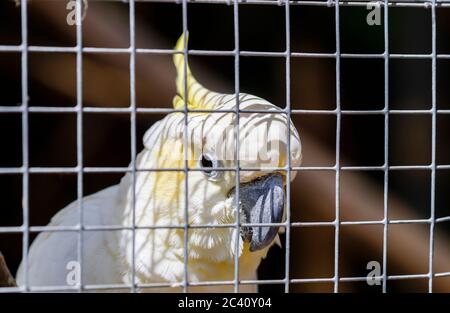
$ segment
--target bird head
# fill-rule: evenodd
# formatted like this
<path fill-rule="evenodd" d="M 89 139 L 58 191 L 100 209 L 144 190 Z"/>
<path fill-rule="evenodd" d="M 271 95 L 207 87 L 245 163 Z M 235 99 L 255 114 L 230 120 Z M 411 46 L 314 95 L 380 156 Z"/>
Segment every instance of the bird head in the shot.
<path fill-rule="evenodd" d="M 189 223 L 188 236 L 188 252 L 191 259 L 206 258 L 218 261 L 232 260 L 236 254 L 249 253 L 260 253 L 267 250 L 277 237 L 279 226 L 258 226 L 254 224 L 282 223 L 285 205 L 285 187 L 288 177 L 286 173 L 289 163 L 292 167 L 300 165 L 302 155 L 299 135 L 293 124 L 288 118 L 286 112 L 262 98 L 248 94 L 223 94 L 210 91 L 196 81 L 183 54 L 187 40 L 183 34 L 176 44 L 173 60 L 177 71 L 177 94 L 173 101 L 174 108 L 180 111 L 170 114 L 152 126 L 144 136 L 144 149 L 138 156 L 136 162 L 137 169 L 135 191 L 135 222 L 138 226 L 153 225 L 161 226 L 174 225 L 184 225 L 186 218 Z M 184 227 L 175 228 L 150 230 L 158 234 L 158 240 L 164 241 L 173 249 L 181 252 L 184 247 Z M 238 229 L 234 225 L 238 217 L 240 224 L 252 224 Z M 291 172 L 291 181 L 295 176 L 295 172 Z M 130 203 L 127 213 L 132 212 Z M 127 175 L 127 180 L 131 181 L 131 175 Z M 218 227 L 209 227 L 205 225 L 218 225 Z M 142 247 L 146 243 L 142 237 Z"/>

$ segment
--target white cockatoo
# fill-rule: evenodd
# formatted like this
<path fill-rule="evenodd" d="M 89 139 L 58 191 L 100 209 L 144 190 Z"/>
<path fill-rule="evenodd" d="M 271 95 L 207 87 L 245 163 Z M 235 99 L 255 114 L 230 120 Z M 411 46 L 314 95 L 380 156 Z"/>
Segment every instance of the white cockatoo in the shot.
<path fill-rule="evenodd" d="M 269 249 L 278 239 L 279 226 L 254 226 L 258 223 L 281 223 L 284 217 L 286 173 L 282 168 L 287 167 L 289 157 L 291 166 L 299 166 L 302 158 L 300 138 L 293 124 L 278 107 L 259 97 L 243 93 L 239 94 L 239 110 L 253 110 L 253 112 L 241 112 L 237 124 L 236 109 L 236 94 L 222 94 L 210 91 L 198 83 L 185 62 L 184 49 L 187 39 L 183 34 L 178 41 L 173 59 L 177 70 L 177 93 L 173 102 L 174 108 L 180 110 L 187 104 L 189 110 L 204 110 L 200 112 L 189 112 L 186 124 L 184 112 L 174 112 L 154 124 L 143 137 L 144 149 L 136 157 L 135 189 L 131 172 L 127 173 L 118 184 L 82 199 L 84 226 L 104 226 L 105 230 L 84 230 L 82 238 L 81 281 L 83 285 L 133 284 L 133 263 L 135 284 L 164 283 L 174 287 L 154 288 L 140 288 L 139 291 L 180 291 L 185 275 L 184 255 L 187 251 L 188 282 L 230 281 L 234 279 L 235 255 L 239 261 L 239 279 L 250 280 L 257 279 L 257 268 Z M 79 260 L 78 247 L 79 235 L 77 231 L 41 232 L 31 245 L 28 257 L 28 286 L 66 286 L 73 282 L 72 265 Z M 75 201 L 57 213 L 51 220 L 50 226 L 77 226 L 80 220 L 79 203 Z M 241 169 L 239 177 L 239 218 L 241 223 L 254 224 L 237 230 L 234 224 L 237 216 L 236 183 L 236 155 Z M 231 285 L 190 286 L 187 291 L 234 291 Z M 17 273 L 17 283 L 23 286 L 26 272 L 23 261 Z M 185 249 L 185 203 L 190 226 L 187 233 L 187 249 Z M 231 225 L 227 227 L 195 228 L 195 224 Z M 256 285 L 240 285 L 240 291 L 256 291 Z M 194 171 L 188 171 L 187 197 L 185 187 L 185 164 Z M 239 132 L 239 150 L 234 142 Z M 290 136 L 290 151 L 288 152 L 288 136 Z M 180 227 L 158 228 L 171 225 Z M 135 211 L 133 215 L 133 190 Z M 133 221 L 136 228 L 133 236 Z M 187 99 L 184 93 L 187 85 Z M 222 110 L 213 113 L 208 110 Z M 296 175 L 292 171 L 291 180 Z"/>

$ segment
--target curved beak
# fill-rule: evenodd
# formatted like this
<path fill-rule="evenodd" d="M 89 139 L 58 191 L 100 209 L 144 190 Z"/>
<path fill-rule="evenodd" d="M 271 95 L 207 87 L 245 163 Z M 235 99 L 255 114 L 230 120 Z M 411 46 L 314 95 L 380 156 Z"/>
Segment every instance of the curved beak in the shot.
<path fill-rule="evenodd" d="M 241 211 L 245 214 L 246 223 L 254 224 L 281 223 L 284 211 L 284 199 L 283 180 L 281 174 L 276 173 L 268 175 L 240 185 L 239 190 L 239 196 Z M 278 232 L 279 226 L 251 226 L 242 228 L 241 234 L 244 240 L 250 242 L 250 251 L 256 251 L 264 248 L 271 244 Z"/>

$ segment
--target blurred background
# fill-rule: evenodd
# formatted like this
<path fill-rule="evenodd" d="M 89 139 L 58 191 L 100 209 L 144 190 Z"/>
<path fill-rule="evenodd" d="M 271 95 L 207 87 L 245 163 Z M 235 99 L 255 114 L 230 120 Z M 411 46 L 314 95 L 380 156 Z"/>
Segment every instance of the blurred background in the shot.
<path fill-rule="evenodd" d="M 76 105 L 76 54 L 29 52 L 29 106 L 70 107 Z M 67 167 L 76 166 L 76 113 L 29 113 L 29 134 L 30 166 Z M 129 54 L 83 53 L 83 105 L 89 107 L 128 107 L 130 102 Z M 83 113 L 83 157 L 85 166 L 128 166 L 130 159 L 130 119 L 128 114 Z M 334 109 L 336 105 L 336 69 L 334 57 L 293 57 L 291 64 L 291 108 L 296 109 Z M 378 110 L 384 108 L 384 60 L 380 58 L 342 58 L 341 63 L 341 108 L 345 110 Z M 380 166 L 384 164 L 384 115 L 342 115 L 340 157 L 342 166 Z M 292 228 L 290 278 L 328 278 L 334 276 L 334 226 Z M 431 161 L 432 118 L 430 114 L 391 114 L 389 120 L 389 165 L 429 165 Z M 390 59 L 389 70 L 389 109 L 430 109 L 432 104 L 432 82 L 431 59 L 423 58 Z M 335 171 L 300 171 L 292 185 L 291 209 L 293 222 L 329 222 L 335 220 Z M 340 178 L 340 221 L 383 220 L 383 171 L 342 171 Z M 240 40 L 241 50 L 252 51 L 281 52 L 285 50 L 285 7 L 276 5 L 241 4 L 239 8 Z M 321 6 L 291 5 L 290 22 L 292 52 L 335 53 L 335 7 Z M 234 50 L 233 6 L 222 4 L 188 3 L 189 48 L 203 50 Z M 390 219 L 428 219 L 431 211 L 431 170 L 397 170 L 389 172 L 388 205 Z M 83 27 L 83 47 L 129 47 L 129 4 L 125 1 L 89 0 Z M 388 225 L 387 275 L 422 274 L 428 273 L 429 224 Z M 182 5 L 174 3 L 136 2 L 136 48 L 171 49 L 182 31 Z M 341 225 L 339 242 L 339 277 L 367 276 L 367 262 L 374 260 L 383 263 L 383 225 Z M 136 70 L 137 106 L 147 108 L 170 108 L 175 92 L 175 72 L 170 55 L 137 53 Z M 432 52 L 431 9 L 393 6 L 389 8 L 389 48 L 391 53 L 428 54 Z M 76 45 L 76 28 L 66 23 L 67 0 L 31 0 L 28 7 L 29 45 L 72 47 Z M 45 226 L 55 213 L 77 198 L 77 174 L 30 174 L 30 226 Z M 277 57 L 257 57 L 241 56 L 240 61 L 240 91 L 258 95 L 281 107 L 286 105 L 285 59 Z M 331 114 L 294 114 L 292 118 L 301 135 L 304 152 L 304 166 L 335 166 L 336 116 Z M 384 25 L 370 26 L 366 23 L 367 7 L 340 6 L 341 53 L 382 53 L 384 49 Z M 234 92 L 234 57 L 190 55 L 190 64 L 199 81 L 210 89 L 226 93 Z M 21 167 L 21 113 L 0 113 L 0 167 Z M 21 54 L 14 52 L 0 52 L 0 106 L 18 106 L 21 102 Z M 18 226 L 22 224 L 22 179 L 20 175 L 0 175 L 1 226 Z M 0 1 L 0 45 L 21 45 L 20 8 L 14 1 Z M 435 226 L 434 272 L 450 272 L 450 221 Z M 437 118 L 437 135 L 436 164 L 450 164 L 450 114 L 439 114 Z M 437 109 L 450 109 L 450 58 L 439 58 L 437 62 Z M 450 216 L 450 170 L 439 169 L 436 174 L 436 217 Z M 285 248 L 272 248 L 259 271 L 260 279 L 280 279 L 284 278 Z M 22 235 L 0 233 L 0 247 L 12 272 L 16 271 L 22 256 Z M 450 9 L 437 6 L 437 53 L 450 55 Z M 86 173 L 84 177 L 84 194 L 89 194 L 119 182 L 122 174 Z M 387 281 L 387 290 L 393 292 L 424 292 L 428 290 L 428 278 Z M 142 135 L 156 121 L 162 118 L 160 114 L 140 113 L 137 117 L 137 151 L 142 149 Z M 292 283 L 291 292 L 333 292 L 333 283 Z M 381 286 L 371 286 L 363 282 L 340 282 L 339 289 L 343 292 L 381 292 Z M 434 291 L 450 292 L 450 276 L 434 278 Z M 260 291 L 284 291 L 283 285 L 261 285 Z"/>

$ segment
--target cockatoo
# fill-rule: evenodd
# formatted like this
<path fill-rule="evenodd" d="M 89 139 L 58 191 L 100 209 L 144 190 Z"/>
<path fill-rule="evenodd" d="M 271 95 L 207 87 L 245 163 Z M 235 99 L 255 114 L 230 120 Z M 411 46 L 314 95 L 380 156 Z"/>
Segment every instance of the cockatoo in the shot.
<path fill-rule="evenodd" d="M 286 173 L 282 168 L 287 167 L 289 157 L 291 166 L 299 166 L 302 158 L 301 143 L 295 126 L 279 108 L 264 99 L 240 92 L 238 100 L 240 110 L 252 110 L 257 112 L 241 112 L 237 124 L 236 94 L 223 94 L 210 91 L 197 82 L 190 69 L 183 53 L 187 40 L 184 33 L 177 42 L 173 59 L 177 72 L 177 93 L 172 104 L 177 110 L 156 123 L 143 136 L 144 149 L 136 157 L 135 189 L 133 186 L 133 173 L 127 173 L 117 184 L 82 199 L 84 226 L 114 226 L 116 230 L 84 230 L 82 238 L 81 281 L 83 285 L 109 284 L 120 285 L 163 283 L 169 285 L 161 288 L 142 288 L 138 291 L 180 291 L 185 275 L 185 251 L 187 255 L 187 276 L 189 282 L 232 281 L 235 277 L 234 267 L 237 255 L 240 280 L 257 280 L 257 268 L 269 249 L 278 239 L 279 226 L 254 226 L 258 223 L 281 223 L 284 217 Z M 41 232 L 30 247 L 28 258 L 28 286 L 67 286 L 73 279 L 72 267 L 68 265 L 78 261 L 78 232 Z M 79 224 L 79 202 L 75 201 L 57 213 L 51 220 L 50 226 L 75 226 Z M 226 292 L 233 291 L 234 285 L 189 286 L 187 291 L 219 291 Z M 22 262 L 17 275 L 17 283 L 23 286 L 26 272 Z M 236 191 L 236 156 L 240 159 L 239 192 Z M 256 291 L 257 286 L 246 284 L 239 287 L 242 292 Z M 188 217 L 187 246 L 185 250 L 185 203 Z M 239 230 L 234 224 L 238 216 L 240 223 L 252 224 Z M 196 224 L 230 225 L 226 227 L 195 227 Z M 193 171 L 188 171 L 186 190 L 185 164 Z M 189 110 L 187 118 L 183 111 L 186 104 Z M 288 136 L 290 136 L 290 151 L 288 151 Z M 239 133 L 239 143 L 234 144 Z M 208 112 L 216 109 L 223 112 Z M 133 222 L 136 228 L 133 236 Z M 291 180 L 296 176 L 292 171 Z"/>

